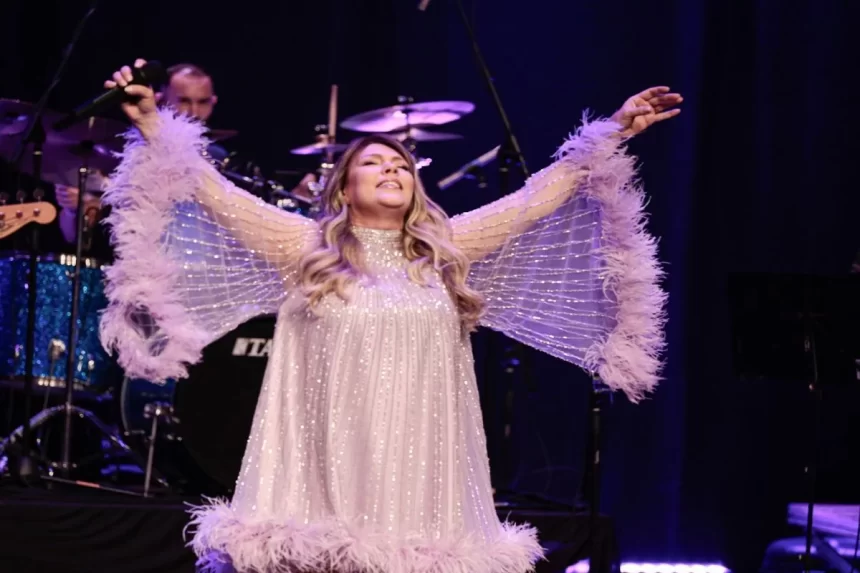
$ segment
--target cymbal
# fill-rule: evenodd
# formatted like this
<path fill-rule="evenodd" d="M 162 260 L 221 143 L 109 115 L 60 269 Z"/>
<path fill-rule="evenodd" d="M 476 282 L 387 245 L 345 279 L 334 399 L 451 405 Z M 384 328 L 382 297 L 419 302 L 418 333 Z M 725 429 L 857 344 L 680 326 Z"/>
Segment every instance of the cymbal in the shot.
<path fill-rule="evenodd" d="M 329 144 L 323 141 L 292 149 L 290 152 L 295 155 L 313 155 L 324 154 L 329 152 L 334 153 L 342 152 L 347 149 L 348 145 L 339 143 L 333 143 Z"/>
<path fill-rule="evenodd" d="M 103 176 L 111 173 L 119 163 L 119 159 L 113 155 L 119 150 L 100 144 L 89 148 L 85 145 L 69 143 L 46 142 L 43 147 L 42 152 L 41 179 L 50 183 L 77 186 L 78 182 L 78 171 L 86 161 L 88 168 L 89 177 L 91 186 L 94 180 L 92 174 L 99 171 Z M 0 156 L 7 160 L 11 160 L 15 151 L 17 142 L 12 139 L 0 138 Z M 32 164 L 29 157 L 25 157 L 24 170 L 29 173 Z"/>
<path fill-rule="evenodd" d="M 386 133 L 397 131 L 401 131 L 410 127 L 428 125 L 443 125 L 457 120 L 473 111 L 475 107 L 473 103 L 465 101 L 430 101 L 432 102 L 405 103 L 361 113 L 348 118 L 341 122 L 342 127 L 355 131 L 363 132 Z"/>
<path fill-rule="evenodd" d="M 86 160 L 90 172 L 97 171 L 108 174 L 118 165 L 119 159 L 113 155 L 122 150 L 124 141 L 118 136 L 128 128 L 118 121 L 95 117 L 59 132 L 53 130 L 50 125 L 65 116 L 53 110 L 46 109 L 43 114 L 42 123 L 45 129 L 45 140 L 42 147 L 41 180 L 68 185 L 77 185 L 77 172 Z M 35 109 L 34 105 L 26 102 L 0 99 L 0 157 L 11 161 Z M 27 167 L 32 164 L 27 160 Z"/>
<path fill-rule="evenodd" d="M 464 137 L 456 133 L 440 132 L 434 132 L 425 130 L 418 128 L 410 128 L 410 129 L 398 132 L 387 134 L 401 141 L 408 139 L 418 142 L 446 141 L 462 139 Z"/>
<path fill-rule="evenodd" d="M 238 130 L 222 129 L 213 129 L 206 132 L 206 137 L 214 142 L 222 141 L 234 137 L 238 135 Z"/>
<path fill-rule="evenodd" d="M 57 131 L 52 128 L 53 124 L 67 115 L 50 109 L 44 109 L 42 116 L 42 121 L 46 134 L 46 142 L 79 142 L 90 141 L 94 143 L 102 143 L 117 140 L 119 135 L 127 130 L 128 126 L 119 121 L 98 117 L 94 117 L 81 122 L 61 131 Z M 35 105 L 28 102 L 18 100 L 0 99 L 0 136 L 9 136 L 22 135 L 36 110 Z"/>

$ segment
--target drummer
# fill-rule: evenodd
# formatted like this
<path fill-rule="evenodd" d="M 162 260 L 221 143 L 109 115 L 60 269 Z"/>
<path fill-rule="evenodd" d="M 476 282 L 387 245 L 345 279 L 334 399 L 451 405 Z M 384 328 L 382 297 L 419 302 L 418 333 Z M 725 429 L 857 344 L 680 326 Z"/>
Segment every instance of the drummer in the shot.
<path fill-rule="evenodd" d="M 205 123 L 209 120 L 218 101 L 212 77 L 199 66 L 189 63 L 181 63 L 168 68 L 168 81 L 163 92 L 156 95 L 159 101 Z M 108 261 L 112 258 L 110 251 L 108 236 L 102 225 L 95 224 L 106 214 L 101 212 L 100 192 L 105 182 L 105 175 L 96 171 L 88 175 L 88 192 L 84 195 L 85 215 L 85 249 L 89 255 Z M 78 187 L 59 183 L 55 187 L 56 199 L 60 210 L 58 218 L 60 231 L 64 240 L 70 244 L 74 244 L 76 235 L 76 218 L 78 198 Z M 223 159 L 228 155 L 223 147 L 213 144 L 208 151 L 214 158 Z M 76 181 L 76 170 L 69 173 L 69 181 Z"/>

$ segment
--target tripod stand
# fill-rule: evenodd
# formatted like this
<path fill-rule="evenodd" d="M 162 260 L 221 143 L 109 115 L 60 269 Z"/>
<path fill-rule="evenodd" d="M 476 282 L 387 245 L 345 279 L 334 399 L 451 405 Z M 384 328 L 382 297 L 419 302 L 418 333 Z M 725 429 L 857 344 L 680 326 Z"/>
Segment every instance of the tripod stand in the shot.
<path fill-rule="evenodd" d="M 11 454 L 13 472 L 25 485 L 39 477 L 45 480 L 110 490 L 133 495 L 137 493 L 69 479 L 72 467 L 71 450 L 72 419 L 77 418 L 87 422 L 112 444 L 134 459 L 141 468 L 147 465 L 147 482 L 142 496 L 148 496 L 151 468 L 105 424 L 92 413 L 73 404 L 76 349 L 78 336 L 83 246 L 85 232 L 84 201 L 90 157 L 94 148 L 92 141 L 83 140 L 79 149 L 82 156 L 82 164 L 78 172 L 78 196 L 76 218 L 76 252 L 74 266 L 68 340 L 66 346 L 67 358 L 65 384 L 65 401 L 63 405 L 44 410 L 31 418 L 30 413 L 34 381 L 34 371 L 38 251 L 38 228 L 33 225 L 30 246 L 30 258 L 28 282 L 28 300 L 24 424 L 0 442 L 0 453 Z M 40 183 L 42 175 L 42 153 L 47 134 L 43 125 L 47 101 L 60 79 L 70 56 L 87 20 L 95 11 L 95 1 L 79 23 L 49 86 L 36 106 L 16 152 L 13 162 L 21 173 L 21 161 L 27 146 L 33 144 L 33 178 Z M 32 441 L 32 430 L 61 414 L 65 416 L 62 449 L 62 461 L 58 464 L 40 460 L 50 467 L 47 475 L 39 476 Z M 167 486 L 166 482 L 157 472 L 154 478 L 161 484 Z M 54 469 L 59 469 L 60 477 L 53 476 Z M 89 129 L 92 130 L 94 120 L 90 118 Z"/>

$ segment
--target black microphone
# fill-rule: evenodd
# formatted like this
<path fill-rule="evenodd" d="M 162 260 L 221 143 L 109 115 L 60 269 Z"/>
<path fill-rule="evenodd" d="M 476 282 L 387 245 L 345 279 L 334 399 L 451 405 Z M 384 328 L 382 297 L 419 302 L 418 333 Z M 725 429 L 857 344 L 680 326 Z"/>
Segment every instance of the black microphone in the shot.
<path fill-rule="evenodd" d="M 78 107 L 64 118 L 53 124 L 53 130 L 61 131 L 102 111 L 107 108 L 119 104 L 122 100 L 133 97 L 126 94 L 123 86 L 116 86 L 87 103 Z M 141 67 L 132 69 L 133 77 L 130 84 L 158 86 L 167 82 L 167 76 L 162 65 L 156 61 L 149 61 Z"/>

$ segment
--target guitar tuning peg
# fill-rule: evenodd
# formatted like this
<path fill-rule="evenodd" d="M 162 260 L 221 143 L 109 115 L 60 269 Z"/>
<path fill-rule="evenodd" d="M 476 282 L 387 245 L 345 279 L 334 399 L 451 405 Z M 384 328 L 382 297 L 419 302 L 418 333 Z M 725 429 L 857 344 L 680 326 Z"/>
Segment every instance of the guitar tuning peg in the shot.
<path fill-rule="evenodd" d="M 16 199 L 21 203 L 25 203 L 24 202 L 26 198 L 26 192 L 22 190 L 19 190 L 16 195 Z"/>
<path fill-rule="evenodd" d="M 44 191 L 40 188 L 38 188 L 34 190 L 33 194 L 33 198 L 37 201 L 42 201 L 45 195 Z"/>
<path fill-rule="evenodd" d="M 0 205 L 4 205 L 7 203 L 8 199 L 8 194 L 4 192 L 0 192 Z"/>

